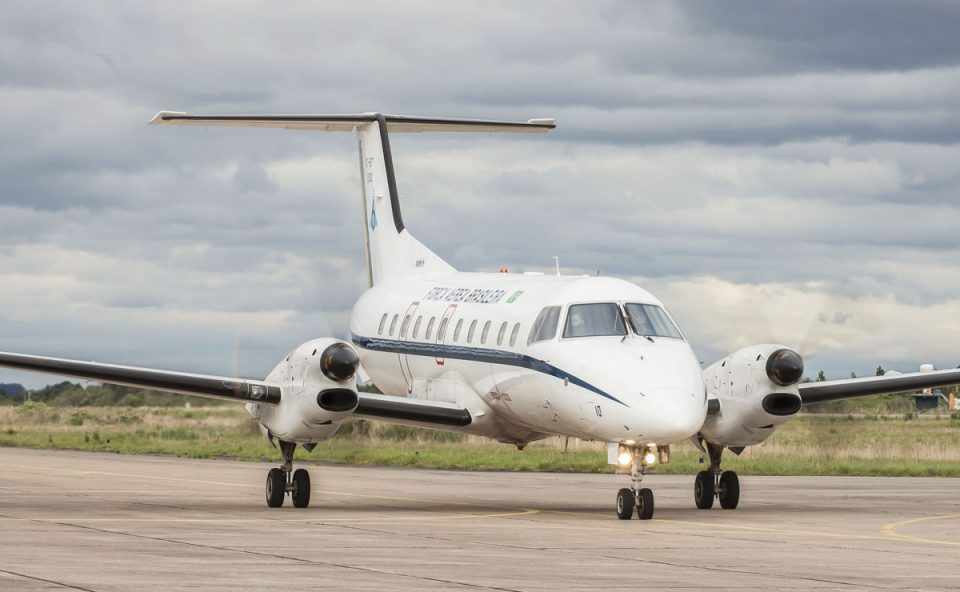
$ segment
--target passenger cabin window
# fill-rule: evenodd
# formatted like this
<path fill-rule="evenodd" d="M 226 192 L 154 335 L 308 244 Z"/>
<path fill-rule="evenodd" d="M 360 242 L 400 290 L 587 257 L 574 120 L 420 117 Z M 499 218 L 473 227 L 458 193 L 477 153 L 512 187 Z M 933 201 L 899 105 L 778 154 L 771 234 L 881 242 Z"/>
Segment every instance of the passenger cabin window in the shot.
<path fill-rule="evenodd" d="M 514 347 L 516 344 L 520 329 L 520 323 L 516 323 L 513 328 L 511 334 L 509 343 L 510 347 Z"/>
<path fill-rule="evenodd" d="M 448 324 L 449 318 L 443 318 L 440 323 L 437 334 L 437 341 L 440 342 L 444 341 L 446 335 L 446 331 Z"/>
<path fill-rule="evenodd" d="M 378 335 L 382 335 L 383 333 L 388 315 L 387 313 L 384 313 L 381 319 L 378 328 L 378 332 L 377 330 Z"/>
<path fill-rule="evenodd" d="M 459 342 L 461 331 L 463 324 L 463 320 L 462 318 L 458 320 L 454 330 L 453 338 L 453 342 Z"/>
<path fill-rule="evenodd" d="M 558 325 L 560 310 L 560 306 L 551 306 L 543 309 L 539 314 L 531 328 L 526 345 L 541 341 L 550 340 L 555 337 Z"/>
<path fill-rule="evenodd" d="M 488 336 L 491 325 L 491 321 L 486 321 L 483 327 L 480 340 L 481 344 L 485 344 Z"/>
<path fill-rule="evenodd" d="M 475 318 L 471 323 L 469 327 L 467 335 L 467 340 L 466 338 L 467 343 L 472 343 L 474 338 L 475 332 L 478 322 Z"/>
<path fill-rule="evenodd" d="M 392 318 L 389 329 L 389 335 L 392 336 L 394 335 L 399 316 L 399 315 L 395 314 Z"/>
<path fill-rule="evenodd" d="M 624 306 L 632 328 L 637 335 L 644 336 L 664 337 L 682 339 L 680 331 L 662 308 L 658 305 L 629 303 Z"/>
<path fill-rule="evenodd" d="M 405 316 L 401 325 L 400 334 L 401 337 L 405 338 L 407 334 L 411 320 L 411 315 L 405 315 Z"/>
<path fill-rule="evenodd" d="M 563 336 L 567 338 L 601 336 L 626 336 L 626 327 L 619 306 L 614 303 L 592 303 L 588 304 L 571 305 L 568 310 Z"/>
<path fill-rule="evenodd" d="M 508 326 L 508 322 L 503 322 L 500 327 L 498 332 L 497 341 L 497 345 L 500 346 L 503 344 L 506 334 L 506 330 Z"/>
<path fill-rule="evenodd" d="M 425 338 L 427 341 L 431 340 L 433 334 L 433 330 L 435 322 L 435 317 L 431 317 L 427 325 L 425 336 Z"/>
<path fill-rule="evenodd" d="M 413 339 L 417 339 L 419 335 L 419 331 L 422 323 L 422 315 L 418 316 L 414 324 L 413 332 L 412 337 Z"/>

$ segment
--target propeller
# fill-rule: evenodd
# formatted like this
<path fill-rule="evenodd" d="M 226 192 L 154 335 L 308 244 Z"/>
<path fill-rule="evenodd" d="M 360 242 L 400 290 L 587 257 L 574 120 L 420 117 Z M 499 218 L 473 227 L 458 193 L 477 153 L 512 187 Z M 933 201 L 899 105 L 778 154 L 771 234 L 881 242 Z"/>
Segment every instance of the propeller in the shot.
<path fill-rule="evenodd" d="M 801 299 L 784 298 L 784 302 L 775 308 L 768 305 L 763 309 L 767 320 L 767 338 L 774 343 L 781 343 L 791 348 L 787 350 L 778 350 L 768 359 L 767 372 L 773 382 L 783 385 L 781 381 L 796 377 L 789 385 L 802 379 L 805 368 L 809 368 L 809 360 L 814 360 L 821 349 L 831 344 L 830 332 L 833 327 L 843 324 L 849 316 L 845 313 L 831 310 L 831 299 L 822 287 L 811 283 Z"/>

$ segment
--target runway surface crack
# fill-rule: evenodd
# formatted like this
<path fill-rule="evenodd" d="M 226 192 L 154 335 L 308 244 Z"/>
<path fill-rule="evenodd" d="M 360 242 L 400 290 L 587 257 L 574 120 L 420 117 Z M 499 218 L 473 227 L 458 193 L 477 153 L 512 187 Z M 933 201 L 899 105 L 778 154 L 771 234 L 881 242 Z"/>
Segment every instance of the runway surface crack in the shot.
<path fill-rule="evenodd" d="M 285 560 L 302 564 L 339 568 L 372 574 L 407 578 L 473 589 L 491 590 L 499 592 L 524 592 L 520 589 L 493 586 L 436 577 L 419 575 L 336 562 L 322 561 L 287 555 L 239 548 L 198 543 L 163 537 L 159 537 L 95 527 L 67 522 L 56 522 L 34 521 L 43 523 L 114 535 L 168 543 L 224 552 L 239 553 L 254 556 Z M 76 588 L 80 590 L 88 590 L 84 588 Z M 87 592 L 97 592 L 91 590 Z"/>
<path fill-rule="evenodd" d="M 97 592 L 96 590 L 55 580 L 50 579 L 0 568 L 0 573 L 3 573 L 17 577 L 50 584 L 62 587 L 67 589 L 85 592 Z"/>
<path fill-rule="evenodd" d="M 575 553 L 578 557 L 590 557 L 614 560 L 619 562 L 623 561 L 624 557 L 599 553 L 585 553 L 585 548 L 569 549 L 559 547 L 522 545 L 506 543 L 497 543 L 482 541 L 470 541 L 427 534 L 398 532 L 382 529 L 319 522 L 319 524 L 379 535 L 402 536 L 443 543 L 452 544 L 459 546 L 472 545 L 509 550 L 552 552 L 567 554 Z M 633 562 L 678 568 L 695 569 L 711 572 L 728 573 L 774 578 L 781 578 L 785 576 L 739 568 L 716 566 L 706 566 L 698 564 L 670 562 L 661 560 L 638 558 L 627 558 Z M 877 589 L 892 589 L 885 586 L 880 586 L 858 582 L 852 582 L 804 576 L 790 575 L 789 579 L 796 581 L 804 581 L 854 587 Z"/>

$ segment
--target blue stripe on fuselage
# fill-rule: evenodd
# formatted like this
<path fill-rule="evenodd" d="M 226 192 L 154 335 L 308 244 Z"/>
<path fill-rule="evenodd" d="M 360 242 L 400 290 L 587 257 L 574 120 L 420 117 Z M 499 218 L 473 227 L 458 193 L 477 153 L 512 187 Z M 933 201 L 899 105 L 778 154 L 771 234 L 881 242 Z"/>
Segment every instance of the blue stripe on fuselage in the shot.
<path fill-rule="evenodd" d="M 413 342 L 364 337 L 353 335 L 352 340 L 355 345 L 371 351 L 394 353 L 440 358 L 449 358 L 527 368 L 542 373 L 567 381 L 627 407 L 630 406 L 593 385 L 544 361 L 525 355 L 507 351 L 433 343 Z"/>

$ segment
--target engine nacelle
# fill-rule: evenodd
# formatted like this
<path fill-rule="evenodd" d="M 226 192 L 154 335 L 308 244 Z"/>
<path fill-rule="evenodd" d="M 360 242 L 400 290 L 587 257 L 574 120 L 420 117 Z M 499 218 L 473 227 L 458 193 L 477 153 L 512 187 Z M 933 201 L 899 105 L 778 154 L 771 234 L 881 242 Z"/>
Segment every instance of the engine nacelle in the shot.
<path fill-rule="evenodd" d="M 760 443 L 770 436 L 776 427 L 797 413 L 802 405 L 798 386 L 803 374 L 803 359 L 789 347 L 773 344 L 763 344 L 744 348 L 704 369 L 704 379 L 710 400 L 707 418 L 700 434 L 710 443 L 731 447 L 742 447 Z"/>
<path fill-rule="evenodd" d="M 286 441 L 306 443 L 321 440 L 333 436 L 342 422 L 353 414 L 359 401 L 356 385 L 356 373 L 359 368 L 359 357 L 351 344 L 332 338 L 322 338 L 307 342 L 297 347 L 267 375 L 266 382 L 281 385 L 282 393 L 280 404 L 275 406 L 259 404 L 249 410 L 273 436 Z"/>

